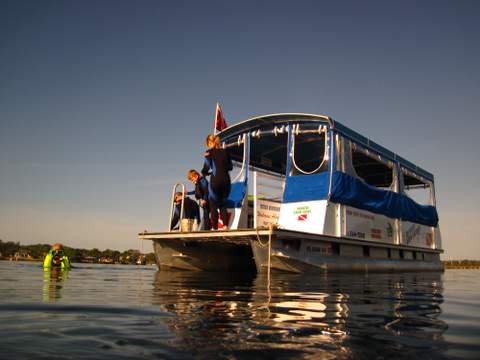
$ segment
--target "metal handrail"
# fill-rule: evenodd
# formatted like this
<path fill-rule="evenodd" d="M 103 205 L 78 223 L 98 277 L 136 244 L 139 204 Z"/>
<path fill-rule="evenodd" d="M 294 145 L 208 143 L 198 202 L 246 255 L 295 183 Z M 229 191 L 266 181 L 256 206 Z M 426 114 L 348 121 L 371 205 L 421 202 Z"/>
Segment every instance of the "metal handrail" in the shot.
<path fill-rule="evenodd" d="M 185 184 L 181 183 L 175 183 L 173 187 L 172 193 L 171 204 L 170 215 L 168 225 L 169 232 L 170 232 L 174 229 L 171 228 L 171 223 L 175 207 L 175 194 L 177 191 L 177 187 L 181 185 L 182 193 L 182 199 L 179 217 L 179 223 L 183 217 L 184 213 L 184 202 L 186 190 Z M 179 225 L 179 230 L 180 232 L 181 228 Z"/>
<path fill-rule="evenodd" d="M 296 170 L 305 175 L 310 175 L 315 173 L 319 171 L 327 160 L 328 158 L 328 154 L 327 150 L 328 142 L 327 130 L 326 126 L 320 125 L 317 130 L 306 130 L 300 131 L 300 126 L 301 125 L 297 124 L 293 126 L 292 135 L 292 144 L 291 155 L 292 163 Z M 301 134 L 317 134 L 321 135 L 323 132 L 325 137 L 324 154 L 323 159 L 318 167 L 312 171 L 305 171 L 300 168 L 297 164 L 295 160 L 295 139 L 296 135 Z"/>
<path fill-rule="evenodd" d="M 243 145 L 243 154 L 242 158 L 243 158 L 242 162 L 242 166 L 240 170 L 233 180 L 232 179 L 232 183 L 233 183 L 240 179 L 240 177 L 243 175 L 246 165 L 248 169 L 248 165 L 249 159 L 247 159 L 248 149 L 246 148 L 250 145 L 249 144 L 247 140 L 246 141 L 248 134 L 243 134 L 243 136 L 238 138 L 237 143 L 239 147 L 242 143 Z"/>

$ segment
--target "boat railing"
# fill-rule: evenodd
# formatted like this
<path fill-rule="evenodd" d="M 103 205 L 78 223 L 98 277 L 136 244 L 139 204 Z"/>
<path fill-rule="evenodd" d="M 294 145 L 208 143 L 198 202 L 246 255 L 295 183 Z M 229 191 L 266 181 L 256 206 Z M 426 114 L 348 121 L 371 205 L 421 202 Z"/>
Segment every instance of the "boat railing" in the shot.
<path fill-rule="evenodd" d="M 240 181 L 245 181 L 248 175 L 248 166 L 249 161 L 248 157 L 249 153 L 249 144 L 247 138 L 248 134 L 244 133 L 242 136 L 238 136 L 237 142 L 236 144 L 238 147 L 243 146 L 243 152 L 241 166 L 238 172 L 234 178 L 233 177 L 232 183 Z"/>
<path fill-rule="evenodd" d="M 183 218 L 184 212 L 184 201 L 186 193 L 186 188 L 185 184 L 181 183 L 175 183 L 173 187 L 172 192 L 170 212 L 169 220 L 168 225 L 169 232 L 173 231 L 171 224 L 174 214 L 176 204 L 175 203 L 175 195 L 177 191 L 177 188 L 180 187 L 181 189 L 182 197 L 180 209 L 179 219 L 179 223 L 181 223 L 181 219 Z M 180 225 L 178 231 L 181 231 L 181 227 Z"/>
<path fill-rule="evenodd" d="M 317 130 L 300 130 L 300 124 L 294 124 L 292 129 L 291 140 L 291 159 L 293 167 L 300 173 L 304 175 L 311 175 L 316 173 L 320 171 L 328 161 L 328 141 L 327 130 L 328 130 L 326 126 L 320 125 Z M 314 169 L 310 171 L 307 171 L 303 169 L 297 164 L 295 154 L 295 138 L 300 134 L 317 134 L 321 137 L 323 133 L 324 149 L 324 153 L 322 157 L 322 160 L 318 166 Z"/>

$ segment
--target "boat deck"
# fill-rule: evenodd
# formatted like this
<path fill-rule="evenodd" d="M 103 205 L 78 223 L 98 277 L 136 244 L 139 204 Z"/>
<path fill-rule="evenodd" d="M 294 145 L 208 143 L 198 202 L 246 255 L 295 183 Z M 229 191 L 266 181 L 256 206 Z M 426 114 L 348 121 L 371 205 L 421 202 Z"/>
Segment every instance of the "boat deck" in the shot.
<path fill-rule="evenodd" d="M 250 245 L 250 240 L 258 236 L 262 237 L 270 235 L 270 230 L 266 229 L 259 229 L 258 231 L 253 229 L 242 229 L 240 230 L 229 230 L 223 231 L 219 230 L 215 231 L 206 231 L 184 232 L 177 231 L 167 232 L 143 232 L 138 234 L 141 240 L 164 240 L 168 239 L 183 240 L 206 242 L 216 242 L 220 240 L 239 245 Z"/>
<path fill-rule="evenodd" d="M 249 229 L 206 231 L 182 232 L 178 231 L 166 232 L 143 232 L 138 234 L 141 240 L 167 240 L 169 239 L 204 242 L 213 242 L 224 241 L 232 244 L 245 245 L 250 245 L 250 240 L 258 240 L 258 237 L 263 241 L 270 236 L 273 239 L 296 239 L 326 241 L 333 243 L 370 246 L 384 248 L 393 248 L 401 250 L 419 251 L 435 253 L 443 253 L 444 250 L 419 247 L 402 244 L 396 244 L 354 239 L 343 237 L 342 238 L 326 235 L 321 235 L 302 232 L 275 228 L 271 229 L 265 228 Z"/>

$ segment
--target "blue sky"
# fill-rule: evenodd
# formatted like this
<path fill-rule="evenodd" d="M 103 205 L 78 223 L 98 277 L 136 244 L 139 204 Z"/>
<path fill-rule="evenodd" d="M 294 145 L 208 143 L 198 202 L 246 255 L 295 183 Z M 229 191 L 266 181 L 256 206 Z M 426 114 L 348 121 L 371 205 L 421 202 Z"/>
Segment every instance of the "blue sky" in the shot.
<path fill-rule="evenodd" d="M 61 242 L 74 247 L 123 249 L 140 247 L 136 235 L 142 229 L 159 230 L 166 227 L 171 184 L 184 178 L 187 169 L 201 167 L 204 137 L 211 129 L 216 101 L 220 101 L 229 124 L 257 115 L 284 112 L 303 112 L 329 115 L 435 174 L 439 213 L 446 258 L 480 258 L 479 140 L 480 88 L 480 2 L 476 1 L 184 1 L 4 1 L 0 2 L 0 239 L 25 243 Z"/>

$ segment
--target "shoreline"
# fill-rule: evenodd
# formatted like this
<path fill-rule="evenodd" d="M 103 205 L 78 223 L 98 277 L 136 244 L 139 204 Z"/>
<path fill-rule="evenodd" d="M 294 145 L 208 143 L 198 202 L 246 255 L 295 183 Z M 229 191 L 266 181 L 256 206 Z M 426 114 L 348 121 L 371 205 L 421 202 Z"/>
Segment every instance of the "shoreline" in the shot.
<path fill-rule="evenodd" d="M 99 262 L 83 261 L 85 262 L 80 261 L 76 261 L 71 263 L 84 264 L 88 264 L 111 265 L 146 265 L 148 266 L 155 265 L 155 262 L 149 262 L 142 264 L 131 263 L 113 262 Z M 480 270 L 480 265 L 457 265 L 447 264 L 443 262 L 445 270 Z M 0 261 L 19 262 L 32 262 L 43 263 L 43 259 L 18 259 L 18 260 L 6 258 L 0 258 Z"/>
<path fill-rule="evenodd" d="M 84 261 L 86 262 L 78 261 L 73 261 L 72 264 L 89 264 L 110 265 L 137 265 L 135 266 L 142 265 L 155 265 L 155 262 L 149 262 L 140 264 L 134 263 L 111 262 L 92 262 Z M 18 259 L 18 260 L 6 258 L 0 258 L 0 261 L 11 262 L 26 262 L 39 263 L 43 263 L 43 259 Z"/>

